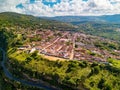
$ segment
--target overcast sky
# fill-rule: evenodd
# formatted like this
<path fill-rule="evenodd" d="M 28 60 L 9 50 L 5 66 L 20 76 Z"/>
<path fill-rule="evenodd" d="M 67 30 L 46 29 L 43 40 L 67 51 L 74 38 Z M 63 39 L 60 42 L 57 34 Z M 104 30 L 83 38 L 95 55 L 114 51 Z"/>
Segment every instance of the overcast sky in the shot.
<path fill-rule="evenodd" d="M 16 12 L 26 14 L 28 14 L 36 16 L 62 16 L 69 15 L 74 16 L 72 15 L 76 16 L 87 15 L 85 16 L 92 15 L 96 15 L 94 16 L 101 15 L 105 15 L 116 14 L 120 14 L 120 0 L 0 0 L 0 12 L 7 12 L 5 11 Z"/>

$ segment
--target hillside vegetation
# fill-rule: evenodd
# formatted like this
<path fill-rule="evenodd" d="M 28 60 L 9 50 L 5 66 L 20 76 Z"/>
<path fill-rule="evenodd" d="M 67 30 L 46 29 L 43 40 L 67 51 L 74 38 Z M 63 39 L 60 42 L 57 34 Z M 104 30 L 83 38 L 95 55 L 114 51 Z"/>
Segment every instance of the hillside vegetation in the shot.
<path fill-rule="evenodd" d="M 102 37 L 107 38 L 113 40 L 120 41 L 120 24 L 110 23 L 96 22 L 84 22 L 78 25 L 79 26 L 78 31 L 79 31 L 89 34 Z"/>
<path fill-rule="evenodd" d="M 111 90 L 116 89 L 114 90 L 119 90 L 120 88 L 119 83 L 120 85 L 120 78 L 119 80 L 120 74 L 120 68 L 115 66 L 115 67 L 108 65 L 96 63 L 92 63 L 92 64 L 88 62 L 82 61 L 49 61 L 49 60 L 37 55 L 36 53 L 28 54 L 20 52 L 16 52 L 11 54 L 9 59 L 10 61 L 10 65 L 11 69 L 10 70 L 13 74 L 15 76 L 21 78 L 27 78 L 24 80 L 30 80 L 30 78 L 34 79 L 36 82 L 36 83 L 40 80 L 46 81 L 52 85 L 53 85 L 62 89 L 63 90 L 68 90 L 69 87 L 69 90 L 95 90 Z M 21 73 L 21 75 L 18 74 Z M 119 66 L 119 63 L 118 64 Z"/>

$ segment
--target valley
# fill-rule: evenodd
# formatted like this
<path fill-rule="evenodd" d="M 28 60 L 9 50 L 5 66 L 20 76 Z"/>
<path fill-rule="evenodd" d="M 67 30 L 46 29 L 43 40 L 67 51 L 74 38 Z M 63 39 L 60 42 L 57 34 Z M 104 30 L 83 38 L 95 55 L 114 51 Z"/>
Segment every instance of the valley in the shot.
<path fill-rule="evenodd" d="M 0 90 L 47 90 L 47 89 L 51 90 L 55 89 L 56 90 L 110 90 L 120 90 L 120 69 L 119 65 L 120 55 L 120 44 L 119 40 L 115 40 L 108 37 L 103 37 L 97 36 L 97 34 L 108 33 L 106 34 L 110 36 L 115 30 L 109 31 L 109 26 L 111 27 L 114 26 L 118 32 L 119 31 L 118 26 L 120 25 L 111 24 L 103 28 L 103 27 L 97 24 L 93 24 L 95 29 L 90 29 L 92 28 L 91 24 L 87 23 L 80 25 L 75 25 L 70 23 L 66 23 L 57 21 L 40 18 L 28 15 L 24 15 L 15 13 L 6 12 L 4 13 L 0 13 L 0 71 L 1 69 L 0 76 Z M 96 28 L 100 32 L 95 32 Z M 118 37 L 119 33 L 115 36 Z"/>

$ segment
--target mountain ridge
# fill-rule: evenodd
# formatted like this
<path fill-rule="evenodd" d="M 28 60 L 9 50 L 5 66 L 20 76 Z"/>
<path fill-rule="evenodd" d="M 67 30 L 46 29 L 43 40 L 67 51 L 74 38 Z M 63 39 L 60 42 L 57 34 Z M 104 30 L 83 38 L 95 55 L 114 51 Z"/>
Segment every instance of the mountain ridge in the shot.
<path fill-rule="evenodd" d="M 53 20 L 61 21 L 66 22 L 72 22 L 70 23 L 75 22 L 89 21 L 100 22 L 113 23 L 120 23 L 120 14 L 116 14 L 114 15 L 110 15 L 96 16 L 63 16 L 51 17 L 47 17 L 48 19 Z"/>

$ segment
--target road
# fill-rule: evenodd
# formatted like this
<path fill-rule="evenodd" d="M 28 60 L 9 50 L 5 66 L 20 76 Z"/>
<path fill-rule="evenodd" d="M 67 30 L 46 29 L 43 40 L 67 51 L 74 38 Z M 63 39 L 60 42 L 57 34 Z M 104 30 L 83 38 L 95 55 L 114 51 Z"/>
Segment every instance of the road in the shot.
<path fill-rule="evenodd" d="M 41 84 L 42 83 L 36 84 L 37 83 L 30 81 L 32 82 L 28 81 L 22 80 L 13 76 L 8 70 L 5 65 L 5 63 L 7 60 L 5 51 L 1 48 L 0 47 L 0 51 L 2 51 L 2 56 L 3 56 L 2 60 L 1 65 L 3 69 L 5 76 L 11 80 L 17 81 L 23 84 L 28 85 L 34 87 L 41 88 L 47 90 L 59 90 L 55 88 L 54 89 L 51 85 L 51 87 Z"/>
<path fill-rule="evenodd" d="M 73 60 L 74 56 L 75 43 L 76 37 L 77 37 L 77 33 L 76 32 L 74 36 L 73 37 L 73 41 L 72 39 L 73 45 L 72 50 L 70 56 L 70 60 Z"/>

